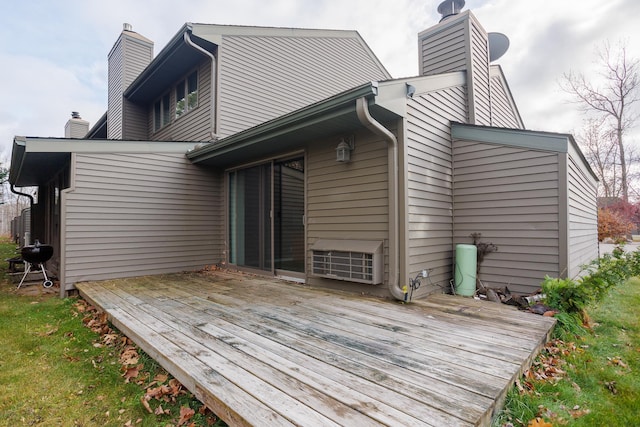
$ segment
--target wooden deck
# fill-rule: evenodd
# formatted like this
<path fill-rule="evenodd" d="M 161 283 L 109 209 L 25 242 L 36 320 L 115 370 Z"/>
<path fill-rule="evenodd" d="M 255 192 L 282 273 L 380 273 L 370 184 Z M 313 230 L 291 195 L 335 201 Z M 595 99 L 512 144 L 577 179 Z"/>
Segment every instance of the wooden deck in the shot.
<path fill-rule="evenodd" d="M 502 404 L 507 390 L 522 370 L 527 368 L 547 338 L 554 323 L 553 319 L 520 312 L 511 307 L 454 296 L 437 295 L 423 301 L 406 304 L 332 291 L 313 289 L 300 285 L 239 274 L 217 272 L 212 273 L 171 275 L 78 284 L 81 296 L 109 314 L 111 321 L 230 425 L 368 426 L 373 425 L 410 426 L 465 426 L 488 425 L 494 410 Z"/>

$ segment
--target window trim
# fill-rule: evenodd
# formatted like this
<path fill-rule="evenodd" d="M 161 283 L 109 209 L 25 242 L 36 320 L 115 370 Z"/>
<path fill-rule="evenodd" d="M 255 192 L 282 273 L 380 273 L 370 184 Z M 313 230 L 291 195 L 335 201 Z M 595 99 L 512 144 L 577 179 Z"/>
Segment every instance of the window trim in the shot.
<path fill-rule="evenodd" d="M 154 103 L 153 106 L 153 119 L 154 133 L 159 131 L 168 125 L 172 123 L 171 114 L 171 92 L 170 90 L 162 94 Z M 168 107 L 168 110 L 165 109 Z"/>
<path fill-rule="evenodd" d="M 199 106 L 199 81 L 198 70 L 196 69 L 177 82 L 173 89 L 175 96 L 175 112 L 174 117 L 176 120 L 184 116 L 195 109 Z M 182 86 L 183 93 L 178 93 L 179 86 Z M 195 89 L 192 91 L 192 81 L 195 81 Z M 184 103 L 184 107 L 180 108 L 179 105 L 180 101 Z M 195 102 L 191 101 L 195 100 Z"/>

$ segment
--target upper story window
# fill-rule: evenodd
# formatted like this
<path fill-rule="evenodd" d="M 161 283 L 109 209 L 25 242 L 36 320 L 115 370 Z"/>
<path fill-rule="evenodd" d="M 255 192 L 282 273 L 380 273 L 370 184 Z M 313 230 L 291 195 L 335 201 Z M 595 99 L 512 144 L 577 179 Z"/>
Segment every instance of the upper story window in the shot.
<path fill-rule="evenodd" d="M 171 122 L 171 118 L 170 105 L 171 107 L 170 93 L 167 93 L 154 103 L 154 131 L 157 131 Z"/>
<path fill-rule="evenodd" d="M 176 118 L 180 117 L 187 112 L 197 107 L 198 103 L 198 76 L 196 70 L 185 79 L 179 82 L 176 86 Z"/>

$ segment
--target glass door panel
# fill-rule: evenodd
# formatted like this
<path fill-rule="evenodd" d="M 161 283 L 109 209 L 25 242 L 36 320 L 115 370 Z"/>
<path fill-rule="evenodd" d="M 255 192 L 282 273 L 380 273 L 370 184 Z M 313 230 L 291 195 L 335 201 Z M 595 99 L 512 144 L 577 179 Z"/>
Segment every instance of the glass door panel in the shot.
<path fill-rule="evenodd" d="M 304 158 L 298 158 L 285 161 L 274 162 L 274 264 L 276 269 L 298 272 L 304 272 L 305 263 L 304 216 Z"/>
<path fill-rule="evenodd" d="M 233 264 L 270 271 L 272 270 L 271 237 L 271 164 L 267 164 L 231 172 L 229 176 L 229 261 Z"/>

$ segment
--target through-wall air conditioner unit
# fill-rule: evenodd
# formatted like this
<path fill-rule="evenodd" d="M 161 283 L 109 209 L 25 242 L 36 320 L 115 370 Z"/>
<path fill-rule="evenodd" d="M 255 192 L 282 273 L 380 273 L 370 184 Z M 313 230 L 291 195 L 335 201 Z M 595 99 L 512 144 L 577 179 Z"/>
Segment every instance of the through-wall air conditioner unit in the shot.
<path fill-rule="evenodd" d="M 335 240 L 321 239 L 312 244 L 312 276 L 376 285 L 382 283 L 383 279 L 383 241 L 351 240 Z"/>

